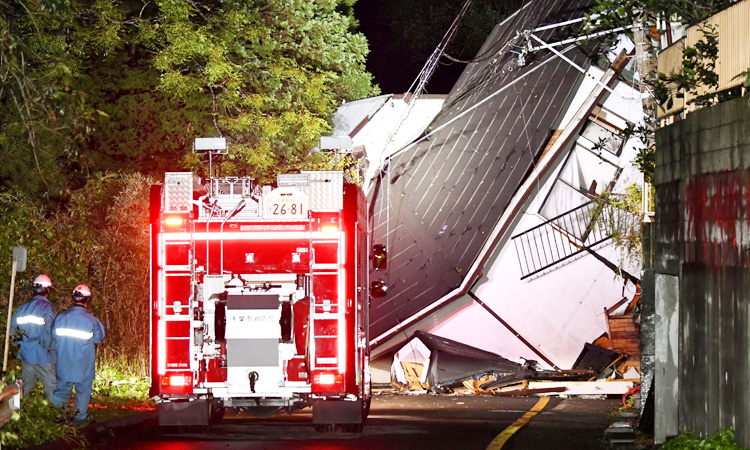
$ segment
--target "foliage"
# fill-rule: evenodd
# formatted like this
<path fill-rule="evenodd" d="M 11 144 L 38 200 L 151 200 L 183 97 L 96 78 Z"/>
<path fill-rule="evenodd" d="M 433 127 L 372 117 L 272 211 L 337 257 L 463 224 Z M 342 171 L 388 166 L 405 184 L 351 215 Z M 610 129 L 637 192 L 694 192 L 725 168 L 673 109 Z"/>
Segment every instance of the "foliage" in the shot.
<path fill-rule="evenodd" d="M 75 172 L 80 154 L 80 149 L 89 137 L 99 112 L 87 101 L 85 92 L 73 87 L 73 82 L 84 68 L 78 51 L 84 47 L 97 52 L 101 47 L 80 32 L 85 22 L 72 20 L 77 14 L 69 2 L 58 0 L 32 0 L 27 2 L 13 1 L 0 3 L 0 154 L 5 162 L 0 168 L 0 185 L 12 183 L 25 191 L 57 198 L 64 196 L 66 189 L 64 177 L 68 172 Z M 88 17 L 88 8 L 80 15 Z"/>
<path fill-rule="evenodd" d="M 718 32 L 717 27 L 704 23 L 700 28 L 703 37 L 693 46 L 684 48 L 681 71 L 669 74 L 660 73 L 652 77 L 647 74 L 641 74 L 645 83 L 651 88 L 654 97 L 659 104 L 669 109 L 673 103 L 673 95 L 682 99 L 687 92 L 696 97 L 693 101 L 698 107 L 712 104 L 717 94 L 714 89 L 718 87 L 718 75 L 715 70 L 718 56 Z M 651 28 L 657 16 L 673 21 L 680 21 L 688 25 L 697 23 L 731 4 L 734 0 L 701 0 L 690 3 L 672 0 L 628 0 L 624 2 L 616 2 L 612 0 L 596 0 L 593 7 L 585 15 L 586 19 L 584 29 L 586 33 L 634 26 Z M 632 27 L 628 32 L 632 37 Z"/>
<path fill-rule="evenodd" d="M 128 364 L 145 372 L 148 344 L 148 261 L 148 208 L 150 179 L 139 175 L 111 175 L 96 175 L 84 188 L 73 192 L 66 208 L 50 212 L 29 196 L 21 193 L 0 193 L 0 256 L 0 271 L 10 273 L 12 246 L 22 246 L 28 249 L 28 263 L 26 272 L 18 274 L 14 307 L 32 298 L 31 282 L 38 273 L 46 273 L 51 277 L 53 284 L 51 299 L 58 313 L 71 305 L 70 295 L 75 284 L 86 283 L 91 287 L 93 295 L 90 309 L 104 324 L 107 336 L 98 351 L 102 359 L 128 357 Z M 0 284 L 3 293 L 9 291 L 9 280 L 2 278 Z M 7 297 L 3 302 L 7 306 Z"/>
<path fill-rule="evenodd" d="M 622 405 L 616 408 L 608 413 L 607 418 L 610 421 L 614 419 L 621 414 L 628 410 L 628 406 Z"/>
<path fill-rule="evenodd" d="M 364 70 L 367 46 L 363 35 L 350 33 L 351 19 L 336 11 L 337 1 L 310 2 L 306 0 L 282 1 L 260 0 L 253 2 L 225 2 L 221 12 L 208 3 L 195 7 L 178 2 L 161 4 L 161 16 L 165 19 L 156 31 L 159 45 L 147 46 L 154 52 L 153 65 L 161 74 L 159 90 L 189 104 L 193 92 L 201 92 L 212 109 L 203 123 L 190 125 L 229 137 L 233 150 L 219 165 L 220 172 L 236 175 L 251 175 L 263 182 L 271 179 L 281 166 L 299 165 L 322 134 L 331 130 L 327 121 L 342 99 L 354 99 L 376 93 L 370 86 L 371 78 Z M 189 157 L 185 162 L 191 169 L 201 172 L 206 165 Z"/>
<path fill-rule="evenodd" d="M 66 418 L 63 410 L 55 407 L 45 398 L 41 385 L 36 385 L 27 396 L 23 397 L 20 411 L 13 414 L 12 418 L 0 431 L 0 444 L 4 448 L 24 448 L 62 439 L 77 448 L 85 448 L 88 444 L 76 426 L 63 424 Z M 139 411 L 154 409 L 154 404 L 148 401 L 148 380 L 129 367 L 124 358 L 120 360 L 109 360 L 98 366 L 89 412 L 89 416 L 92 421 L 100 422 Z M 20 370 L 20 365 L 17 360 L 11 362 L 11 367 L 4 378 L 4 382 L 14 379 Z"/>
<path fill-rule="evenodd" d="M 700 27 L 702 38 L 692 47 L 685 47 L 683 51 L 682 66 L 681 71 L 670 74 L 658 73 L 658 79 L 654 83 L 654 94 L 656 100 L 667 109 L 671 109 L 673 102 L 672 92 L 676 98 L 684 98 L 686 93 L 690 93 L 695 97 L 692 101 L 699 107 L 711 105 L 716 97 L 719 78 L 715 71 L 718 54 L 718 32 L 716 27 L 707 24 Z"/>
<path fill-rule="evenodd" d="M 115 358 L 111 356 L 107 361 L 106 365 L 98 368 L 92 391 L 94 397 L 100 398 L 105 397 L 111 399 L 123 399 L 127 401 L 144 401 L 148 400 L 148 394 L 150 379 L 144 376 L 145 372 L 145 368 L 141 367 L 132 367 L 126 357 Z"/>
<path fill-rule="evenodd" d="M 326 152 L 317 154 L 307 160 L 307 164 L 301 170 L 338 171 L 342 171 L 346 180 L 350 183 L 354 183 L 361 187 L 364 183 L 362 164 L 367 160 L 364 158 L 356 158 L 350 153 L 346 153 L 338 154 L 330 152 Z"/>
<path fill-rule="evenodd" d="M 623 142 L 636 138 L 639 142 L 636 156 L 633 162 L 634 166 L 640 170 L 643 174 L 644 180 L 650 184 L 654 183 L 655 157 L 655 149 L 653 127 L 654 120 L 650 116 L 646 116 L 642 123 L 635 124 L 628 122 L 625 129 L 609 137 L 603 137 L 598 140 L 591 149 L 599 153 L 604 150 L 609 149 L 613 146 L 619 146 Z"/>
<path fill-rule="evenodd" d="M 734 441 L 734 430 L 726 429 L 719 431 L 709 438 L 700 438 L 696 436 L 690 431 L 684 432 L 663 444 L 661 448 L 663 450 L 744 450 Z"/>
<path fill-rule="evenodd" d="M 82 448 L 85 444 L 75 427 L 61 425 L 60 422 L 64 420 L 64 415 L 62 410 L 53 406 L 45 397 L 42 388 L 38 386 L 30 391 L 28 396 L 23 397 L 21 401 L 21 411 L 13 413 L 10 419 L 0 430 L 0 445 L 4 448 L 24 448 L 60 439 L 75 443 L 78 448 Z M 20 365 L 12 361 L 10 371 L 3 377 L 2 386 L 15 378 L 15 373 L 20 370 Z"/>
<path fill-rule="evenodd" d="M 744 78 L 743 83 L 742 85 L 745 91 L 745 97 L 750 103 L 750 68 L 748 68 L 748 69 L 735 76 L 734 78 Z"/>
<path fill-rule="evenodd" d="M 155 403 L 148 398 L 150 379 L 146 376 L 145 367 L 131 367 L 126 357 L 109 357 L 104 364 L 97 368 L 96 378 L 93 386 L 90 413 L 92 420 L 101 422 L 125 415 L 132 414 L 137 411 L 151 410 L 155 409 Z"/>
<path fill-rule="evenodd" d="M 621 1 L 613 0 L 595 0 L 594 5 L 587 13 L 587 28 L 592 31 L 606 30 L 640 24 L 649 27 L 655 16 L 679 22 L 688 26 L 695 25 L 713 14 L 726 8 L 738 0 L 625 0 Z"/>
<path fill-rule="evenodd" d="M 603 227 L 606 233 L 610 235 L 616 248 L 620 250 L 624 256 L 631 260 L 640 260 L 642 251 L 642 189 L 635 182 L 625 187 L 625 194 L 615 194 L 606 190 L 594 200 L 598 206 L 595 222 L 598 226 Z"/>
<path fill-rule="evenodd" d="M 625 0 L 621 1 L 609 0 L 595 0 L 593 4 L 584 14 L 585 20 L 582 28 L 579 34 L 586 35 L 609 30 L 624 28 L 623 33 L 628 34 L 632 39 L 632 31 L 631 27 L 635 24 L 646 26 L 649 20 L 648 15 L 644 13 L 648 8 L 643 0 Z M 605 38 L 605 42 L 610 45 L 614 43 L 616 39 L 616 35 L 611 35 Z"/>
<path fill-rule="evenodd" d="M 148 387 L 147 371 L 148 339 L 148 194 L 152 179 L 139 175 L 95 174 L 82 189 L 73 191 L 65 207 L 50 211 L 29 195 L 19 192 L 0 192 L 0 256 L 0 271 L 8 273 L 10 269 L 12 246 L 22 246 L 28 249 L 27 270 L 16 277 L 15 307 L 31 298 L 31 281 L 40 272 L 48 273 L 53 281 L 51 300 L 59 312 L 69 307 L 72 288 L 80 282 L 88 283 L 94 292 L 90 309 L 104 324 L 107 336 L 98 351 L 97 374 L 90 413 L 93 420 L 102 420 L 153 406 L 146 403 Z M 63 413 L 47 404 L 40 389 L 35 389 L 23 402 L 21 414 L 3 428 L 2 444 L 11 447 L 24 447 L 62 438 L 76 440 L 78 446 L 84 445 L 73 428 L 56 423 Z M 18 361 L 14 359 L 13 366 L 5 376 L 12 380 L 17 374 Z M 4 292 L 9 292 L 9 280 L 2 278 L 0 288 Z M 4 328 L 6 317 L 3 313 L 0 323 Z M 7 296 L 2 301 L 7 309 Z"/>
<path fill-rule="evenodd" d="M 274 176 L 279 167 L 298 168 L 322 133 L 330 131 L 329 118 L 343 99 L 352 100 L 377 93 L 364 66 L 368 48 L 363 35 L 352 31 L 357 25 L 350 13 L 353 0 L 254 0 L 170 1 L 46 0 L 11 1 L 0 3 L 0 156 L 7 162 L 0 169 L 0 187 L 16 189 L 54 202 L 68 202 L 72 190 L 82 187 L 93 174 L 116 166 L 124 171 L 151 173 L 189 168 L 205 173 L 205 163 L 189 152 L 194 137 L 227 136 L 232 151 L 219 165 L 219 172 L 253 176 L 262 180 Z"/>
<path fill-rule="evenodd" d="M 743 86 L 749 93 L 750 91 L 750 68 L 747 69 L 747 70 L 737 75 L 737 78 L 742 77 L 744 77 Z"/>
<path fill-rule="evenodd" d="M 650 145 L 648 146 L 643 146 L 638 148 L 637 154 L 633 162 L 636 167 L 643 173 L 645 181 L 653 186 L 654 182 L 655 162 L 656 145 Z"/>

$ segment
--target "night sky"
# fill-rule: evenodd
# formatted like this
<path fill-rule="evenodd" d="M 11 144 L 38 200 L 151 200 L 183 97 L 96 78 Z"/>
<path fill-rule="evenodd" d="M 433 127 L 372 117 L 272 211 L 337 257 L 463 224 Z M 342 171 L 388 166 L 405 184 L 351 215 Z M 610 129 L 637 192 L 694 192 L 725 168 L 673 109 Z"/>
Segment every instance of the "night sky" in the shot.
<path fill-rule="evenodd" d="M 373 74 L 375 83 L 379 85 L 383 94 L 404 93 L 414 81 L 426 62 L 427 57 L 419 58 L 399 49 L 393 33 L 383 12 L 384 0 L 358 0 L 354 7 L 355 15 L 361 24 L 359 30 L 367 37 L 371 51 L 368 57 L 367 66 L 368 71 Z M 427 94 L 447 94 L 465 68 L 464 64 L 449 64 L 444 57 L 432 77 L 427 87 Z M 435 47 L 440 42 L 436 40 Z"/>

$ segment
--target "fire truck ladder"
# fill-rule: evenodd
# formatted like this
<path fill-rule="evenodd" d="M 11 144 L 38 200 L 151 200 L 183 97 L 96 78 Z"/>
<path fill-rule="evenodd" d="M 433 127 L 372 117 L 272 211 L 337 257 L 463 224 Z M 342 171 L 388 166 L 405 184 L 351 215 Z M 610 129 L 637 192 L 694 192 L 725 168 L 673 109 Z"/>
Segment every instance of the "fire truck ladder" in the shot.
<path fill-rule="evenodd" d="M 321 349 L 331 349 L 330 341 L 338 346 L 338 338 L 341 333 L 340 326 L 345 317 L 345 310 L 341 306 L 337 297 L 331 299 L 321 298 L 313 294 L 311 297 L 312 309 L 310 324 L 310 331 L 314 340 L 314 352 L 311 359 L 311 369 L 334 369 L 339 366 L 338 353 L 333 356 L 326 354 L 321 356 Z M 324 282 L 325 278 L 330 277 L 338 287 L 339 268 L 340 262 L 338 256 L 335 262 L 320 263 L 315 260 L 316 256 L 313 250 L 313 262 L 312 266 L 313 280 L 313 290 L 316 283 Z M 323 245 L 332 243 L 331 239 L 310 239 L 314 250 L 318 244 Z M 338 293 L 338 288 L 334 291 Z"/>
<path fill-rule="evenodd" d="M 585 252 L 590 252 L 594 248 L 612 237 L 610 224 L 614 219 L 615 229 L 623 229 L 628 223 L 633 224 L 634 216 L 620 209 L 608 206 L 603 208 L 593 202 L 588 202 L 571 210 L 546 221 L 526 231 L 511 237 L 515 247 L 522 274 L 521 279 L 525 279 L 537 274 Z"/>

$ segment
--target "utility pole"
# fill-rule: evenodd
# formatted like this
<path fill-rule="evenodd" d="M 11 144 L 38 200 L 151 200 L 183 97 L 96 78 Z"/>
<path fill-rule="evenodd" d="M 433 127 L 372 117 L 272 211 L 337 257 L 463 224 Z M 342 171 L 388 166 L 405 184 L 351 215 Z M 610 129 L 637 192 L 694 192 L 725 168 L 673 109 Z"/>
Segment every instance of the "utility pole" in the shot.
<path fill-rule="evenodd" d="M 635 46 L 636 67 L 639 77 L 638 83 L 643 109 L 647 116 L 645 120 L 647 136 L 641 137 L 648 149 L 655 144 L 655 134 L 657 126 L 657 104 L 649 85 L 650 81 L 654 80 L 658 77 L 656 56 L 652 44 L 650 30 L 651 24 L 646 11 L 641 11 L 636 20 L 633 31 L 633 38 Z M 639 416 L 643 417 L 646 405 L 650 397 L 655 400 L 654 381 L 656 368 L 655 345 L 655 290 L 653 286 L 653 268 L 650 264 L 645 266 L 641 276 L 647 288 L 640 300 L 641 310 L 641 402 Z M 644 181 L 642 188 L 642 206 L 644 222 L 652 222 L 649 205 L 651 201 L 651 186 Z M 642 233 L 649 233 L 653 224 L 644 224 Z M 647 257 L 645 250 L 643 255 L 644 261 Z"/>
<path fill-rule="evenodd" d="M 635 47 L 636 67 L 639 77 L 639 89 L 642 94 L 648 94 L 641 96 L 644 110 L 648 112 L 654 121 L 651 125 L 655 132 L 656 122 L 656 106 L 648 82 L 656 79 L 657 75 L 656 59 L 653 47 L 651 43 L 650 27 L 651 23 L 645 10 L 637 17 L 633 29 L 633 34 Z"/>

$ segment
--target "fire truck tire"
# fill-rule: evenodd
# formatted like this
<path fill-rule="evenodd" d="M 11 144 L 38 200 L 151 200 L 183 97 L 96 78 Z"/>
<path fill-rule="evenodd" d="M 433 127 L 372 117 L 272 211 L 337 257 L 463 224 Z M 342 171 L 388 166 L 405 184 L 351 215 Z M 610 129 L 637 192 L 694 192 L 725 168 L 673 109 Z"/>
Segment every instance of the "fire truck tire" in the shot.
<path fill-rule="evenodd" d="M 334 424 L 314 424 L 314 427 L 315 431 L 319 433 L 332 432 L 334 431 Z"/>
<path fill-rule="evenodd" d="M 361 424 L 342 424 L 341 427 L 343 432 L 350 433 L 362 433 L 364 428 L 364 423 L 359 423 Z"/>
<path fill-rule="evenodd" d="M 363 403 L 362 420 L 363 424 L 369 415 L 371 404 L 371 397 L 368 397 L 366 401 Z"/>
<path fill-rule="evenodd" d="M 210 412 L 210 423 L 215 424 L 220 422 L 223 418 L 225 414 L 226 408 L 220 405 L 212 404 Z"/>

